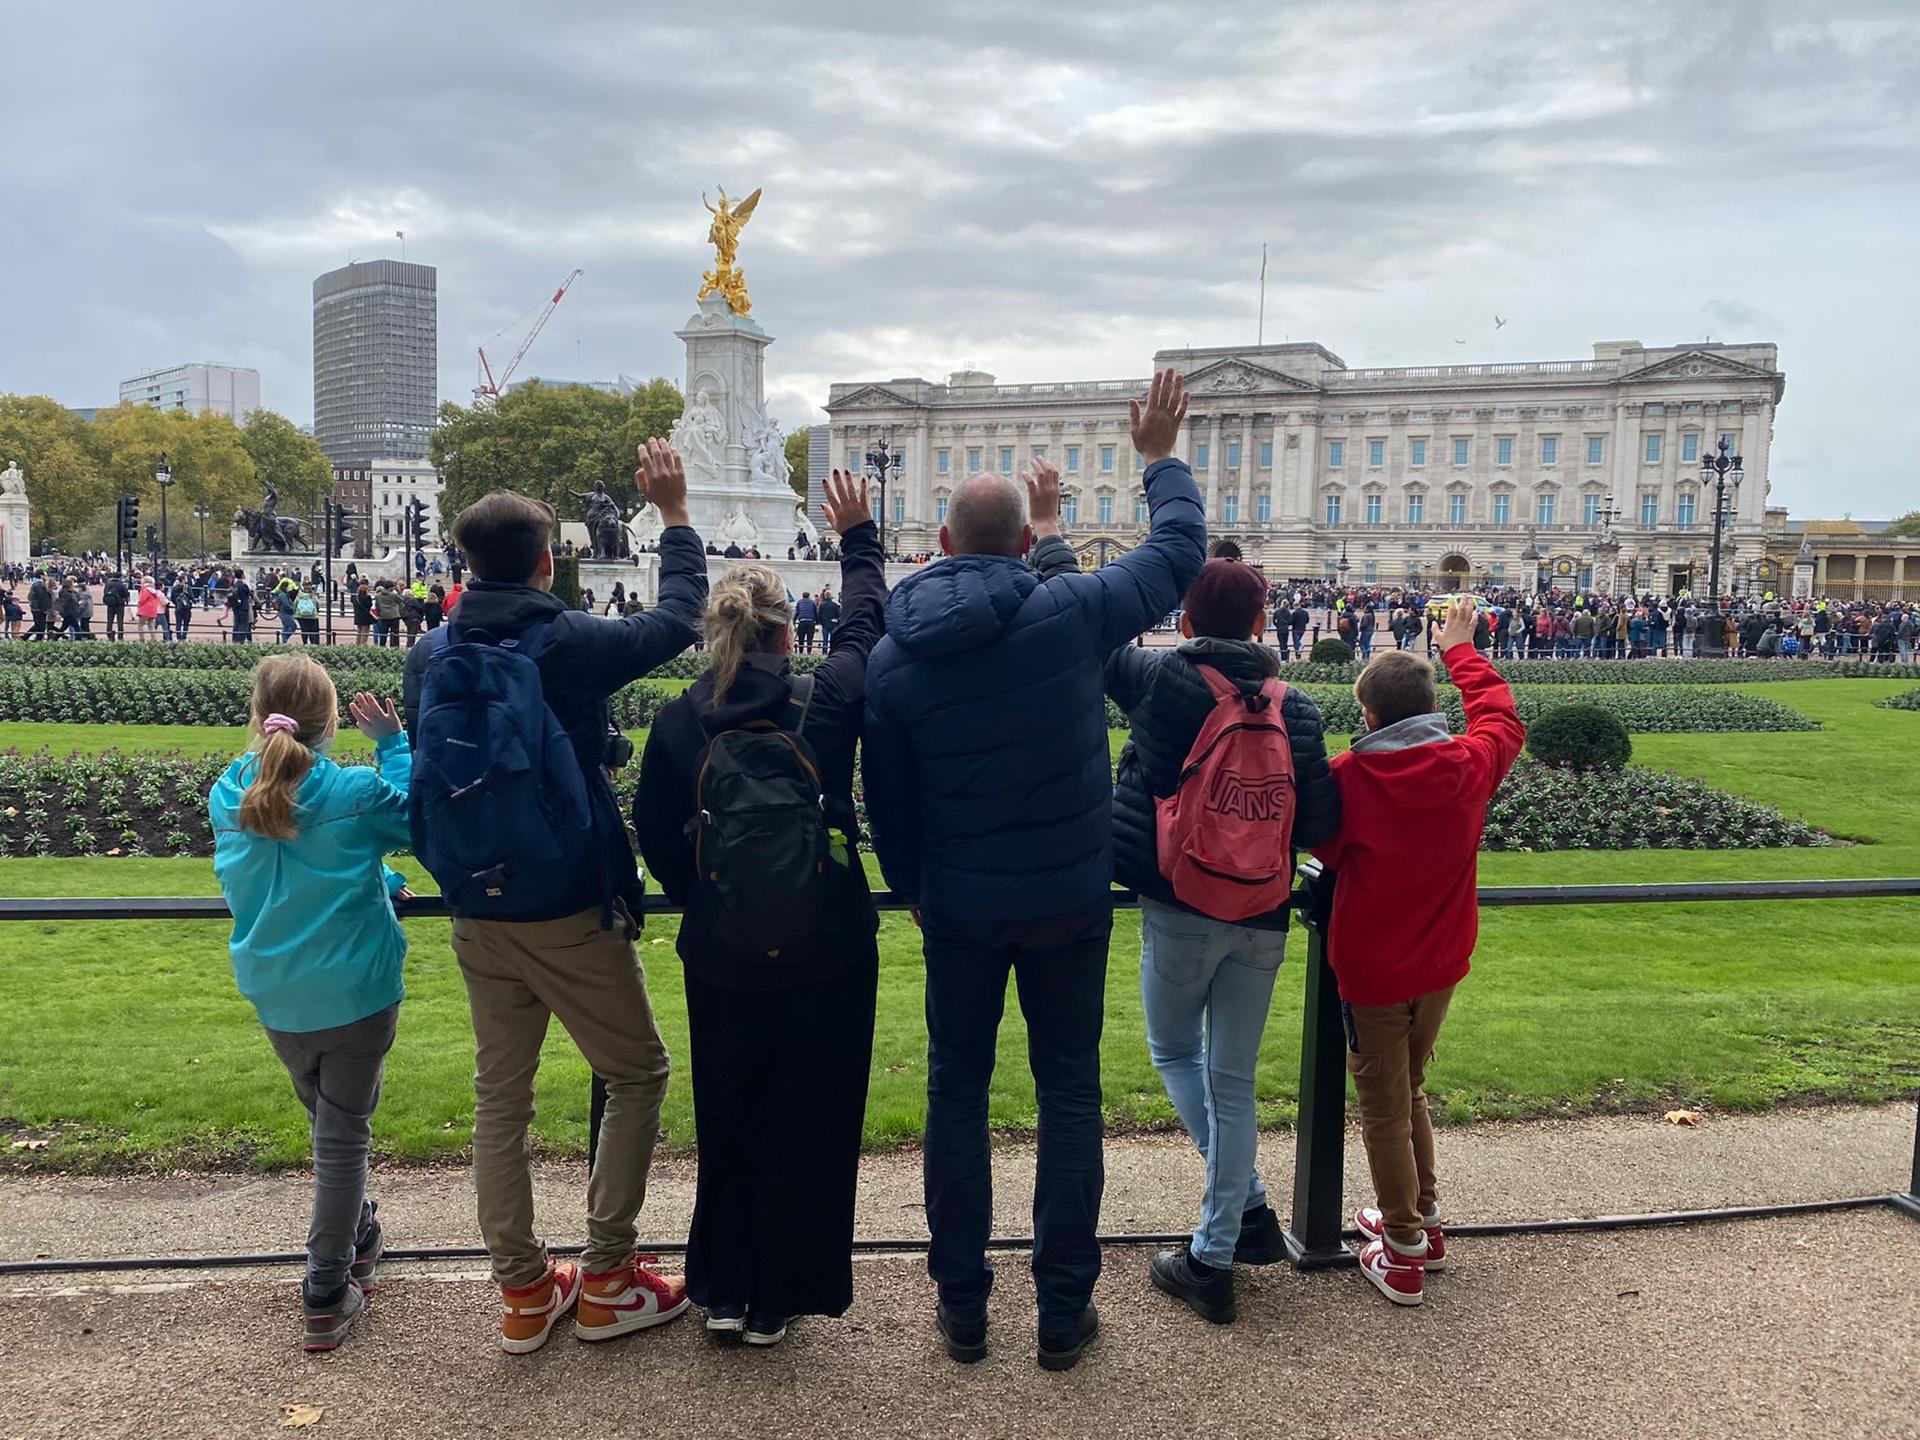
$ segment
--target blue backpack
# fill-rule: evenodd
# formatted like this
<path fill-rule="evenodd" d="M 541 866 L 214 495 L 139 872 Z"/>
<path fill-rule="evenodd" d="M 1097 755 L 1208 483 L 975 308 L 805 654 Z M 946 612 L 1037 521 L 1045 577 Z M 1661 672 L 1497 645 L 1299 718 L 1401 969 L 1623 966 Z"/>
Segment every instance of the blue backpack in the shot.
<path fill-rule="evenodd" d="M 486 631 L 441 627 L 432 632 L 418 715 L 410 804 L 412 851 L 434 878 L 455 914 L 482 919 L 512 919 L 551 912 L 577 890 L 582 873 L 601 873 L 606 867 L 594 839 L 588 791 L 575 749 L 544 696 L 537 660 L 551 636 L 550 621 L 515 639 L 497 640 Z"/>

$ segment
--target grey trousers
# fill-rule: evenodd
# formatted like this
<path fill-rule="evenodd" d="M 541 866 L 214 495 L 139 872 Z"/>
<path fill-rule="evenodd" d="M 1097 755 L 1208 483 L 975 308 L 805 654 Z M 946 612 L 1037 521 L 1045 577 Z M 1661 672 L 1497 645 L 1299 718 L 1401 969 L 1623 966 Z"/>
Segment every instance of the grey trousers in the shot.
<path fill-rule="evenodd" d="M 345 1283 L 356 1249 L 372 1218 L 366 1196 L 371 1119 L 378 1102 L 386 1056 L 395 1038 L 398 1004 L 347 1025 L 310 1032 L 267 1031 L 268 1038 L 288 1071 L 296 1094 L 310 1116 L 314 1172 L 313 1210 L 308 1243 L 307 1290 L 311 1296 L 327 1296 Z"/>

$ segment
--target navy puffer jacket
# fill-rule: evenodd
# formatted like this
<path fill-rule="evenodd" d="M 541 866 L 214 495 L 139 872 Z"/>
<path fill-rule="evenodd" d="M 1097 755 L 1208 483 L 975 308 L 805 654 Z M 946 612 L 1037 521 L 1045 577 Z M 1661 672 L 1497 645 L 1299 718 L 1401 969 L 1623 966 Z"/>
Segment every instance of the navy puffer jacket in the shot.
<path fill-rule="evenodd" d="M 1173 652 L 1127 648 L 1115 652 L 1106 665 L 1107 692 L 1128 716 L 1132 730 L 1119 762 L 1113 799 L 1117 880 L 1150 900 L 1179 905 L 1159 868 L 1156 801 L 1173 793 L 1196 738 L 1214 709 L 1214 697 L 1194 664 L 1210 665 L 1250 694 L 1278 671 L 1272 652 L 1257 642 L 1202 638 L 1189 640 Z M 1340 829 L 1340 797 L 1327 759 L 1321 715 L 1310 697 L 1289 685 L 1281 708 L 1295 771 L 1296 801 L 1292 845 L 1297 851 L 1330 841 Z M 1249 928 L 1286 930 L 1289 912 L 1283 907 L 1270 915 L 1240 922 Z"/>
<path fill-rule="evenodd" d="M 1111 785 L 1101 669 L 1109 653 L 1163 618 L 1204 564 L 1205 527 L 1192 474 L 1184 462 L 1171 458 L 1154 464 L 1145 476 L 1152 516 L 1150 535 L 1140 547 L 1098 571 L 1041 580 L 1020 558 L 969 554 L 938 562 L 899 583 L 888 600 L 886 634 L 873 653 L 868 674 L 863 777 L 873 844 L 889 886 L 933 914 L 976 920 L 1030 920 L 1069 913 L 1103 901 L 1112 885 Z"/>

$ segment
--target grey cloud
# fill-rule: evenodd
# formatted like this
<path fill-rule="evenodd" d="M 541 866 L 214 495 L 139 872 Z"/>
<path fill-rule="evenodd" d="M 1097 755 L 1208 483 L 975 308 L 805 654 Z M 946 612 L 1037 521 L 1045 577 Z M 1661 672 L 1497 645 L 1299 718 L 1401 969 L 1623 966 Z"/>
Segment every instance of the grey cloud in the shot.
<path fill-rule="evenodd" d="M 441 268 L 441 393 L 463 399 L 473 382 L 473 349 L 541 298 L 576 263 L 587 269 L 525 368 L 560 375 L 679 373 L 678 341 L 704 259 L 702 188 L 768 188 L 742 250 L 759 317 L 777 337 L 768 382 L 782 420 L 804 424 L 833 378 L 939 372 L 970 359 L 1012 381 L 1141 374 L 1157 346 L 1251 338 L 1260 242 L 1270 244 L 1269 332 L 1322 340 L 1354 364 L 1578 357 L 1595 338 L 1776 338 L 1792 380 L 1776 437 L 1775 500 L 1828 505 L 1842 466 L 1855 513 L 1904 508 L 1898 485 L 1862 461 L 1872 437 L 1850 430 L 1859 407 L 1903 404 L 1904 335 L 1855 318 L 1913 311 L 1920 17 L 1899 2 L 1725 6 L 1352 3 L 1069 4 L 984 0 L 964 6 L 746 0 L 660 20 L 628 3 L 258 7 L 213 0 L 186 38 L 172 16 L 129 4 L 10 9 L 0 35 L 15 65 L 9 140 L 0 161 L 0 385 L 95 404 L 143 365 L 197 357 L 260 365 L 269 403 L 302 420 L 310 408 L 308 283 L 321 268 L 397 248 Z"/>

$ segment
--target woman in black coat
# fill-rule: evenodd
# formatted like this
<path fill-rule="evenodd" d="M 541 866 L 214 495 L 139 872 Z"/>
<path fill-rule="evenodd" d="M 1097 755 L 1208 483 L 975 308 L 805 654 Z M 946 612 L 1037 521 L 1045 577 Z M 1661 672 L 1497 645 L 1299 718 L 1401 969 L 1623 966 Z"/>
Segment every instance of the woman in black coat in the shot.
<path fill-rule="evenodd" d="M 775 1345 L 795 1315 L 841 1315 L 851 1303 L 854 1202 L 875 1020 L 878 923 L 859 856 L 852 786 L 868 656 L 883 631 L 886 590 L 880 543 L 860 478 L 835 472 L 828 487 L 827 518 L 843 538 L 843 616 L 830 656 L 811 673 L 810 690 L 790 675 L 793 605 L 785 580 L 765 565 L 740 565 L 711 589 L 704 630 L 714 664 L 686 693 L 663 708 L 650 731 L 635 798 L 634 826 L 648 870 L 673 903 L 689 907 L 677 940 L 685 970 L 699 1171 L 686 1271 L 690 1298 L 707 1309 L 709 1330 L 742 1333 L 747 1344 Z M 696 872 L 695 821 L 719 802 L 699 789 L 714 739 L 743 731 L 796 733 L 812 754 L 832 843 L 827 864 L 829 899 L 822 936 L 776 944 L 778 959 L 742 959 L 723 937 L 715 890 Z"/>

